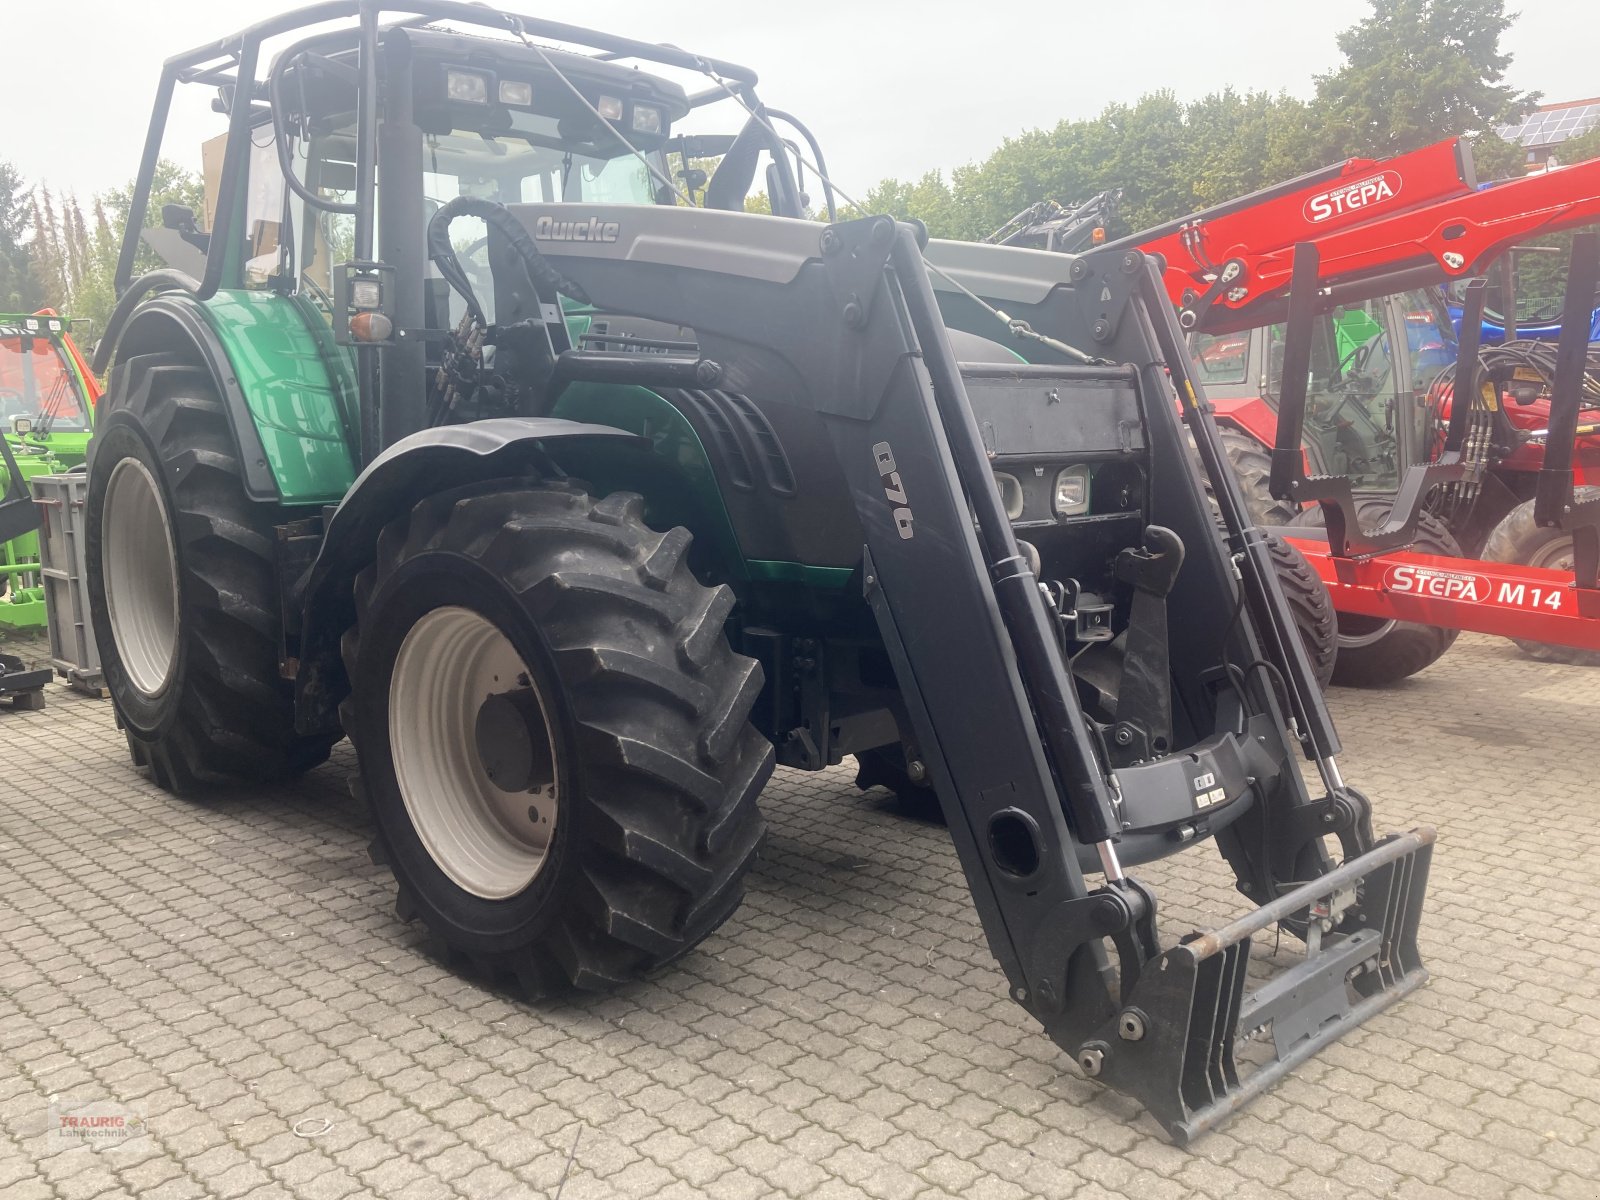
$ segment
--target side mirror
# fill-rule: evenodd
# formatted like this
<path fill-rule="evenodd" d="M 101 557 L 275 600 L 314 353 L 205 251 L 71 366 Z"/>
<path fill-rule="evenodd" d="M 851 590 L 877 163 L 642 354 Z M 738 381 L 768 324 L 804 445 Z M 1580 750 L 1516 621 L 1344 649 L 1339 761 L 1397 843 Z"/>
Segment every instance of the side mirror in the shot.
<path fill-rule="evenodd" d="M 162 206 L 161 215 L 163 228 L 174 230 L 184 233 L 199 233 L 195 211 L 187 205 L 175 203 L 167 203 Z"/>

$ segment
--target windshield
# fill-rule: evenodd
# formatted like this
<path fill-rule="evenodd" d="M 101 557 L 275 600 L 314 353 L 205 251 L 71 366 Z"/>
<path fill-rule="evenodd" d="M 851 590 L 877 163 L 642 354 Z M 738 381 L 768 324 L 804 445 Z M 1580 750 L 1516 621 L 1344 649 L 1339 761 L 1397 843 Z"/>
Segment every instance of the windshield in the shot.
<path fill-rule="evenodd" d="M 76 377 L 59 346 L 44 337 L 9 335 L 0 330 L 0 418 L 8 429 L 16 417 L 30 418 L 36 429 L 49 429 L 60 432 L 81 432 L 87 429 L 87 412 Z"/>
<path fill-rule="evenodd" d="M 532 112 L 517 112 L 509 129 L 494 132 L 466 129 L 422 134 L 422 151 L 423 237 L 427 220 L 452 199 L 464 194 L 504 204 L 563 201 L 645 205 L 657 202 L 656 183 L 647 167 L 630 153 L 604 159 L 562 147 L 556 119 Z M 310 210 L 296 197 L 290 197 L 291 226 L 299 233 L 295 269 L 302 293 L 331 316 L 332 265 L 353 256 L 355 219 L 349 214 Z M 301 182 L 321 198 L 347 202 L 355 197 L 355 130 L 352 116 L 295 144 L 294 167 Z M 493 290 L 487 278 L 484 248 L 487 228 L 479 217 L 460 216 L 451 225 L 451 240 L 492 319 Z M 252 258 L 250 286 L 266 286 L 277 267 L 278 241 L 275 231 L 270 238 L 252 238 L 252 249 L 262 251 Z M 264 193 L 278 178 L 271 127 L 262 127 L 253 142 L 259 147 L 251 163 L 252 178 L 265 180 Z M 452 326 L 464 313 L 464 300 L 445 288 L 438 294 Z M 651 164 L 665 176 L 665 165 L 659 152 L 648 154 Z M 427 280 L 443 283 L 431 261 L 425 268 Z M 378 209 L 383 208 L 383 191 L 378 189 Z M 258 206 L 264 213 L 272 206 L 269 201 Z"/>
<path fill-rule="evenodd" d="M 515 112 L 510 130 L 493 133 L 456 129 L 447 134 L 427 134 L 424 139 L 424 194 L 440 204 L 464 193 L 500 203 L 578 201 L 621 204 L 650 204 L 656 202 L 655 187 L 646 166 L 628 152 L 609 158 L 590 157 L 562 146 L 555 118 L 532 112 Z"/>
<path fill-rule="evenodd" d="M 1401 314 L 1406 326 L 1413 392 L 1420 397 L 1426 393 L 1442 371 L 1455 363 L 1457 335 L 1438 289 L 1422 289 L 1401 294 L 1399 298 Z"/>

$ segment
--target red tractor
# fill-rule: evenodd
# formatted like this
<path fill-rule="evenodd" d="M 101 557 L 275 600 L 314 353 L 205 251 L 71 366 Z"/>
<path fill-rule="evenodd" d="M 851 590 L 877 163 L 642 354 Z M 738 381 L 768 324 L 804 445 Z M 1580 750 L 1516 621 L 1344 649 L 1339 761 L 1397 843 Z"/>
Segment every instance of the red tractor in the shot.
<path fill-rule="evenodd" d="M 1127 239 L 1166 261 L 1165 283 L 1190 339 L 1195 365 L 1253 517 L 1265 526 L 1318 524 L 1322 509 L 1271 483 L 1285 378 L 1287 291 L 1298 244 L 1315 247 L 1317 303 L 1310 312 L 1309 361 L 1302 367 L 1305 401 L 1298 454 L 1302 475 L 1349 477 L 1358 525 L 1370 529 L 1388 524 L 1408 469 L 1440 459 L 1456 393 L 1457 336 L 1440 285 L 1479 277 L 1519 239 L 1600 220 L 1600 160 L 1480 188 L 1474 180 L 1468 146 L 1451 139 L 1385 162 L 1355 159 Z M 1517 341 L 1477 349 L 1482 288 L 1475 309 L 1461 320 L 1482 373 L 1465 423 L 1460 476 L 1431 486 L 1412 525 L 1411 547 L 1420 552 L 1457 558 L 1465 551 L 1495 561 L 1569 572 L 1574 566 L 1572 538 L 1533 521 L 1533 497 L 1546 459 L 1557 351 L 1551 342 Z M 1390 683 L 1426 667 L 1449 647 L 1461 626 L 1428 625 L 1358 610 L 1341 603 L 1336 683 Z M 1578 487 L 1600 484 L 1600 407 L 1600 362 L 1591 361 L 1580 385 L 1571 466 Z M 1553 645 L 1522 628 L 1510 635 L 1540 657 L 1572 662 L 1592 659 L 1586 636 Z"/>

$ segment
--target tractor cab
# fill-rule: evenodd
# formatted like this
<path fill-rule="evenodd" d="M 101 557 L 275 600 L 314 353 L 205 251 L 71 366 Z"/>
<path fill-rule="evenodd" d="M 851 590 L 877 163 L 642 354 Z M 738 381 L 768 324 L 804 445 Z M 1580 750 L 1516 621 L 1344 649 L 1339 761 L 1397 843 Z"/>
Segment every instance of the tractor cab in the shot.
<path fill-rule="evenodd" d="M 1436 289 L 1418 289 L 1341 306 L 1319 314 L 1313 327 L 1307 401 L 1305 451 L 1311 473 L 1349 475 L 1363 491 L 1393 493 L 1407 464 L 1427 461 L 1436 439 L 1438 416 L 1434 382 L 1455 360 L 1455 332 Z M 1282 396 L 1286 326 L 1280 323 L 1247 330 L 1190 334 L 1191 350 L 1221 424 L 1231 426 L 1267 447 L 1276 427 L 1278 397 Z"/>
<path fill-rule="evenodd" d="M 93 422 L 93 408 L 97 390 L 69 337 L 70 321 L 50 312 L 0 316 L 0 428 L 16 453 L 25 459 L 49 454 L 67 469 L 82 463 Z"/>
<path fill-rule="evenodd" d="M 269 324 L 267 297 L 288 296 L 316 326 L 340 384 L 329 399 L 346 429 L 360 427 L 354 396 L 371 382 L 383 396 L 339 482 L 341 490 L 382 445 L 444 421 L 464 419 L 444 393 L 463 353 L 489 371 L 495 352 L 455 336 L 470 308 L 492 327 L 499 302 L 490 269 L 491 231 L 473 207 L 534 203 L 704 207 L 742 213 L 748 202 L 777 216 L 808 217 L 800 139 L 820 158 L 814 139 L 798 120 L 760 105 L 748 69 L 672 49 L 612 38 L 614 50 L 579 52 L 532 40 L 515 17 L 496 30 L 474 17 L 457 22 L 385 24 L 373 33 L 375 51 L 362 66 L 360 29 L 316 32 L 291 42 L 270 23 L 260 30 L 262 67 L 249 108 L 231 103 L 241 65 L 235 60 L 176 72 L 164 102 L 193 84 L 218 93 L 212 109 L 228 118 L 227 127 L 204 145 L 205 214 L 167 203 L 141 238 L 165 263 L 191 277 L 200 296 Z M 584 306 L 563 298 L 568 329 L 556 332 L 556 352 L 605 335 Z M 286 387 L 280 401 L 293 410 L 284 435 L 332 440 L 336 425 L 297 406 Z M 362 154 L 359 100 L 370 74 L 379 81 L 373 153 Z M 603 240 L 615 234 L 579 223 L 555 225 L 534 235 L 551 243 Z M 360 381 L 363 346 L 387 349 L 381 379 Z M 441 246 L 455 257 L 473 300 L 451 285 L 437 263 Z M 140 252 L 125 244 L 118 287 L 128 283 Z M 263 458 L 275 468 L 290 448 L 268 444 Z M 255 413 L 268 399 L 250 394 L 244 402 Z M 365 185 L 375 191 L 375 204 L 359 203 Z M 668 74 L 699 80 L 693 92 Z"/>

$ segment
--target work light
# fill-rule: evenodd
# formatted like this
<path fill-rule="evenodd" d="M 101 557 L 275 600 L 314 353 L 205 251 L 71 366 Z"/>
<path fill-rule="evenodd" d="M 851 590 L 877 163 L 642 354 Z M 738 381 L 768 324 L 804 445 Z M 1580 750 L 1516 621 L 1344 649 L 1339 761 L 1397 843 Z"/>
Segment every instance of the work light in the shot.
<path fill-rule="evenodd" d="M 533 100 L 533 88 L 530 82 L 523 81 L 501 80 L 498 87 L 498 97 L 501 104 L 520 107 L 531 107 Z"/>
<path fill-rule="evenodd" d="M 449 100 L 467 103 L 484 104 L 488 103 L 489 96 L 487 76 L 477 72 L 454 69 L 447 69 L 446 74 L 446 95 Z"/>
<path fill-rule="evenodd" d="M 1059 517 L 1083 512 L 1088 507 L 1089 487 L 1088 468 L 1079 466 L 1063 469 L 1057 474 L 1053 491 L 1053 509 Z"/>

